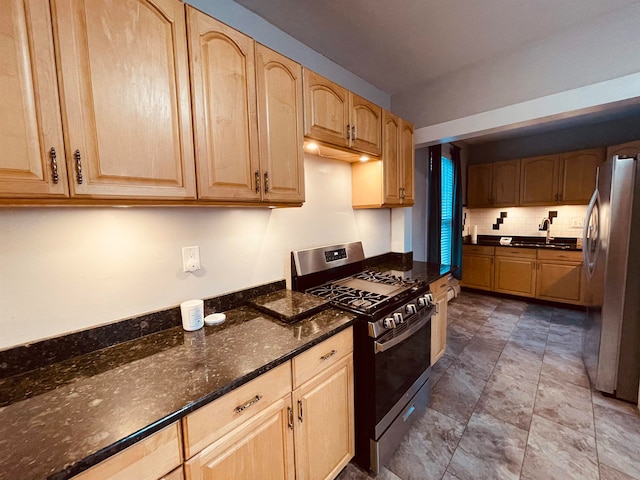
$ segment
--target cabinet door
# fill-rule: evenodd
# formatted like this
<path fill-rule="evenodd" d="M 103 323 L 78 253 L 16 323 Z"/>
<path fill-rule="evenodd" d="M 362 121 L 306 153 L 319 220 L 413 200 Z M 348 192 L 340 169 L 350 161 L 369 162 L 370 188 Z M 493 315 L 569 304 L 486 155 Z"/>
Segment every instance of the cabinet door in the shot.
<path fill-rule="evenodd" d="M 518 205 L 519 201 L 520 167 L 520 160 L 497 162 L 493 164 L 492 183 L 492 206 L 513 206 Z"/>
<path fill-rule="evenodd" d="M 380 156 L 381 152 L 382 118 L 382 109 L 377 105 L 351 92 L 349 94 L 351 106 L 350 111 L 350 123 L 352 128 L 351 135 L 351 147 L 361 152 L 376 156 Z"/>
<path fill-rule="evenodd" d="M 480 164 L 469 166 L 467 170 L 467 205 L 469 208 L 478 207 L 487 207 L 491 206 L 492 196 L 492 180 L 493 164 Z"/>
<path fill-rule="evenodd" d="M 296 480 L 334 479 L 354 455 L 354 419 L 353 364 L 352 355 L 350 354 L 336 364 L 293 392 L 294 408 L 296 412 L 295 429 L 296 463 Z"/>
<path fill-rule="evenodd" d="M 640 152 L 640 140 L 636 141 L 630 142 L 624 144 L 616 145 L 607 147 L 605 159 L 611 159 L 614 155 L 627 156 L 637 156 Z"/>
<path fill-rule="evenodd" d="M 289 425 L 292 420 L 291 403 L 291 396 L 287 395 L 273 404 L 203 450 L 185 463 L 186 478 L 190 480 L 221 479 L 240 479 L 291 480 L 295 479 L 293 432 Z"/>
<path fill-rule="evenodd" d="M 174 423 L 90 468 L 74 477 L 74 480 L 127 480 L 131 479 L 142 480 L 155 480 L 179 467 L 182 461 L 182 447 L 180 435 L 180 429 L 178 423 Z M 164 478 L 177 478 L 173 473 Z"/>
<path fill-rule="evenodd" d="M 59 44 L 59 66 L 62 76 L 63 117 L 67 131 L 67 155 L 72 158 L 73 170 L 68 172 L 72 195 L 85 196 L 137 198 L 195 198 L 195 175 L 190 104 L 184 5 L 178 0 L 91 0 L 55 0 L 54 5 L 56 28 Z"/>
<path fill-rule="evenodd" d="M 597 170 L 604 158 L 604 149 L 592 149 L 566 153 L 560 155 L 560 170 L 558 190 L 559 196 L 558 202 L 566 204 L 588 204 L 595 189 L 596 183 Z"/>
<path fill-rule="evenodd" d="M 336 145 L 345 147 L 349 147 L 350 130 L 347 136 L 347 126 L 349 122 L 349 105 L 348 90 L 312 71 L 304 69 L 304 135 L 310 138 Z"/>
<path fill-rule="evenodd" d="M 256 59 L 258 102 L 258 124 L 260 151 L 260 161 L 262 176 L 262 197 L 264 201 L 302 203 L 304 199 L 303 122 L 302 71 L 301 65 L 257 43 L 256 48 Z"/>
<path fill-rule="evenodd" d="M 400 166 L 400 152 L 401 146 L 400 142 L 401 130 L 401 120 L 396 116 L 385 110 L 383 113 L 383 152 L 382 156 L 384 188 L 384 203 L 390 205 L 396 205 L 400 204 L 400 194 L 401 180 L 399 176 Z"/>
<path fill-rule="evenodd" d="M 494 256 L 475 255 L 463 254 L 462 263 L 462 273 L 463 277 L 461 281 L 461 286 L 472 288 L 493 291 L 494 265 Z"/>
<path fill-rule="evenodd" d="M 41 197 L 58 196 L 63 197 L 68 195 L 65 158 L 57 84 L 49 2 L 45 0 L 35 0 L 27 2 L 20 0 L 7 0 L 2 3 L 2 14 L 0 18 L 0 63 L 0 144 L 2 148 L 0 159 L 0 197 Z"/>
<path fill-rule="evenodd" d="M 261 198 L 255 187 L 255 176 L 259 169 L 259 160 L 256 106 L 255 51 L 253 39 L 242 34 L 187 5 L 188 33 L 193 101 L 193 119 L 195 134 L 198 198 L 233 201 L 243 199 L 257 201 Z"/>
<path fill-rule="evenodd" d="M 582 263 L 558 263 L 550 261 L 539 261 L 537 273 L 536 298 L 571 303 L 580 303 L 581 297 L 581 287 L 582 267 Z"/>
<path fill-rule="evenodd" d="M 433 295 L 436 306 L 436 312 L 431 319 L 431 365 L 434 365 L 438 359 L 442 357 L 446 351 L 447 323 L 447 296 L 449 281 L 449 276 L 445 276 L 437 281 L 430 284 L 430 290 Z"/>
<path fill-rule="evenodd" d="M 495 256 L 495 270 L 494 291 L 529 297 L 535 296 L 536 280 L 536 259 L 501 257 Z"/>
<path fill-rule="evenodd" d="M 402 120 L 401 127 L 401 160 L 400 164 L 401 170 L 400 175 L 401 181 L 400 185 L 401 189 L 401 203 L 405 206 L 410 206 L 414 204 L 414 168 L 415 160 L 414 137 L 414 128 L 412 124 L 406 121 Z"/>
<path fill-rule="evenodd" d="M 557 154 L 548 156 L 529 158 L 521 160 L 520 205 L 547 205 L 556 203 L 558 199 L 557 184 L 559 159 Z"/>

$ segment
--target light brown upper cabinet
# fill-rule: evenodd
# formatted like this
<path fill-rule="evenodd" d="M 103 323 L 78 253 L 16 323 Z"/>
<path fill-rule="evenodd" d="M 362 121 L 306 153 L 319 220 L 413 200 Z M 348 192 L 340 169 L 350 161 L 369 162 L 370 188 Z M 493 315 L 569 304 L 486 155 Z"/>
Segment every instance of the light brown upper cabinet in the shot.
<path fill-rule="evenodd" d="M 383 114 L 383 144 L 382 161 L 357 162 L 352 164 L 352 204 L 354 208 L 408 207 L 414 204 L 414 128 L 412 124 L 385 110 Z"/>
<path fill-rule="evenodd" d="M 521 165 L 521 188 L 520 205 L 587 204 L 595 187 L 597 168 L 603 160 L 604 149 L 590 149 L 547 156 L 523 159 Z"/>
<path fill-rule="evenodd" d="M 203 199 L 236 201 L 241 200 L 260 201 L 260 191 L 256 187 L 256 173 L 260 170 L 259 159 L 254 40 L 187 5 L 187 18 L 189 41 L 197 170 L 198 196 Z"/>
<path fill-rule="evenodd" d="M 246 202 L 300 203 L 304 201 L 302 109 L 302 74 L 300 65 L 256 43 L 249 37 L 191 7 L 187 6 L 198 181 L 198 198 L 229 203 Z"/>
<path fill-rule="evenodd" d="M 520 205 L 545 205 L 554 204 L 558 198 L 558 186 L 559 159 L 559 155 L 548 155 L 539 157 L 527 158 L 521 160 L 520 201 Z"/>
<path fill-rule="evenodd" d="M 303 112 L 302 69 L 301 65 L 260 44 L 256 44 L 256 63 L 258 114 L 258 127 L 262 183 L 260 187 L 263 202 L 286 202 L 300 204 L 304 201 L 303 138 Z"/>
<path fill-rule="evenodd" d="M 305 68 L 304 75 L 305 109 L 305 137 L 312 139 L 334 146 L 353 150 L 375 156 L 380 156 L 381 150 L 381 134 L 382 108 L 353 93 L 324 77 Z"/>
<path fill-rule="evenodd" d="M 518 204 L 519 198 L 520 174 L 520 160 L 512 160 L 492 163 L 474 165 L 468 166 L 467 185 L 467 203 L 469 208 L 482 207 L 514 206 Z"/>
<path fill-rule="evenodd" d="M 66 151 L 69 162 L 69 184 L 72 196 L 92 198 L 195 199 L 196 193 L 184 5 L 179 0 L 129 0 L 125 2 L 72 0 L 55 0 L 54 4 L 54 31 L 57 35 L 58 68 L 61 75 L 62 118 L 65 129 Z"/>
<path fill-rule="evenodd" d="M 0 158 L 0 195 L 4 197 L 64 197 L 68 195 L 66 163 L 57 86 L 56 72 L 49 2 L 45 0 L 35 0 L 27 2 L 20 0 L 7 0 L 2 3 L 3 12 L 0 16 L 0 56 L 2 63 L 0 78 L 0 140 L 2 151 Z"/>
<path fill-rule="evenodd" d="M 558 184 L 558 194 L 557 203 L 568 204 L 588 204 L 591 197 L 596 186 L 597 169 L 604 160 L 605 149 L 591 149 L 564 153 L 560 155 L 560 168 Z"/>
<path fill-rule="evenodd" d="M 640 154 L 640 140 L 635 141 L 613 146 L 609 146 L 606 151 L 606 159 L 611 159 L 614 155 L 627 156 L 635 156 Z"/>

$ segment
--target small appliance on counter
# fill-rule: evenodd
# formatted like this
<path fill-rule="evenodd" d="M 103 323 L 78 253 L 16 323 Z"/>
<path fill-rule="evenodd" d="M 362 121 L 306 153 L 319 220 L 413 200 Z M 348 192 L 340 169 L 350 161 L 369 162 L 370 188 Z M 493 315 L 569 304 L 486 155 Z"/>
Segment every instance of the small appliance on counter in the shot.
<path fill-rule="evenodd" d="M 354 325 L 355 416 L 355 460 L 362 467 L 377 473 L 389 459 L 416 418 L 426 410 L 430 394 L 430 380 L 431 318 L 435 311 L 428 284 L 424 281 L 364 269 L 365 256 L 361 242 L 343 244 L 296 251 L 291 253 L 292 283 L 293 289 L 327 299 L 333 306 L 347 310 L 360 316 Z"/>

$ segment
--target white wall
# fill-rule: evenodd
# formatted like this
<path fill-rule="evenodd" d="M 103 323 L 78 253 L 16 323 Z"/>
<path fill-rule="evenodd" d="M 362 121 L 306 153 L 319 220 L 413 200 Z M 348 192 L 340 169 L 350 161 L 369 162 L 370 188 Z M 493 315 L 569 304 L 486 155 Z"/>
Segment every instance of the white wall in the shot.
<path fill-rule="evenodd" d="M 640 72 L 640 38 L 637 27 L 640 22 L 640 4 L 600 17 L 594 22 L 561 33 L 505 56 L 498 57 L 493 60 L 470 66 L 414 89 L 392 96 L 392 110 L 415 124 L 417 128 L 440 123 L 573 89 Z"/>
<path fill-rule="evenodd" d="M 390 252 L 390 209 L 354 211 L 351 206 L 351 164 L 307 156 L 305 163 L 306 201 L 302 208 L 275 209 L 215 208 L 44 208 L 0 209 L 0 348 L 16 345 L 174 306 L 187 299 L 209 297 L 289 277 L 289 251 L 332 243 L 362 240 L 367 257 Z M 199 245 L 203 269 L 193 275 L 182 272 L 181 247 Z"/>
<path fill-rule="evenodd" d="M 231 0 L 187 0 L 188 3 L 239 31 L 245 33 L 264 45 L 277 51 L 310 69 L 324 76 L 386 109 L 390 109 L 390 95 L 375 87 L 292 37 L 249 10 Z"/>

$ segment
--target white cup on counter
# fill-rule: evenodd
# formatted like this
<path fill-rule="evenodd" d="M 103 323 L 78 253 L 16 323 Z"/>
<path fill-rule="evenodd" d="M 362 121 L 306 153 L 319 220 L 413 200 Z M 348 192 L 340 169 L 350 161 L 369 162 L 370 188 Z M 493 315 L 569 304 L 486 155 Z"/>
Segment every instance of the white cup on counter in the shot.
<path fill-rule="evenodd" d="M 183 329 L 187 331 L 194 331 L 203 327 L 204 323 L 204 304 L 203 300 L 194 299 L 183 302 L 180 305 Z"/>

